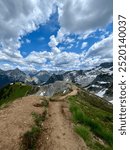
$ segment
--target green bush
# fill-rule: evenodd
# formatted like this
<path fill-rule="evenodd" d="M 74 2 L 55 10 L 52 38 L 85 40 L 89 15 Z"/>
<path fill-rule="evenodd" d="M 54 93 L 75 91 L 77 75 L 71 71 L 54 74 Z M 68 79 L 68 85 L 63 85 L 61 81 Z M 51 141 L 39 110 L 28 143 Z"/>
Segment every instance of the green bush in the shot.
<path fill-rule="evenodd" d="M 35 150 L 36 148 L 36 146 L 37 140 L 40 134 L 41 130 L 41 128 L 36 126 L 33 126 L 31 130 L 32 131 L 27 131 L 23 136 L 22 140 L 22 144 L 21 149 L 24 150 Z"/>
<path fill-rule="evenodd" d="M 34 112 L 33 111 L 32 115 L 34 119 L 35 124 L 39 127 L 41 127 L 42 122 L 45 120 L 45 116 L 41 115 L 43 114 L 38 114 Z"/>

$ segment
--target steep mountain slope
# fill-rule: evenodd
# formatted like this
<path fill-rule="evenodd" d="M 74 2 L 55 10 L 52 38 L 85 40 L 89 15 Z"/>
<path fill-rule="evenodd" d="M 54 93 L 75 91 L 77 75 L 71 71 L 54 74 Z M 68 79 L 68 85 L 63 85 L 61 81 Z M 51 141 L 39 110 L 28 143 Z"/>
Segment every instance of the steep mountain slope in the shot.
<path fill-rule="evenodd" d="M 0 72 L 0 88 L 3 87 L 8 84 L 14 82 L 25 82 L 25 81 L 27 77 L 27 75 L 23 72 L 17 68 L 13 70 L 3 71 L 2 69 Z"/>
<path fill-rule="evenodd" d="M 6 74 L 2 73 L 0 73 L 0 88 L 1 88 L 8 84 L 12 82 L 12 81 Z"/>
<path fill-rule="evenodd" d="M 71 84 L 67 83 L 63 81 L 56 81 L 53 83 L 48 84 L 41 86 L 40 85 L 40 89 L 36 94 L 36 95 L 41 96 L 51 96 L 55 95 L 59 93 L 61 93 L 65 94 L 71 90 Z"/>
<path fill-rule="evenodd" d="M 37 78 L 38 82 L 37 84 L 43 84 L 47 82 L 51 75 L 49 72 L 45 71 L 40 71 L 38 72 L 32 76 L 36 78 Z"/>
<path fill-rule="evenodd" d="M 32 87 L 32 86 L 20 83 L 17 82 L 17 83 L 12 84 L 12 83 L 8 85 L 1 89 L 0 90 L 0 106 L 4 104 L 8 104 L 6 103 L 11 102 L 18 98 L 26 96 L 29 94 L 33 94 L 33 93 L 37 92 L 38 88 L 36 87 Z"/>
<path fill-rule="evenodd" d="M 112 102 L 113 98 L 113 68 L 112 63 L 104 63 L 102 64 L 94 70 L 95 72 L 94 71 L 95 76 L 94 80 L 89 84 L 85 86 L 81 86 L 86 90 L 88 90 L 93 93 L 100 97 L 102 97 L 106 99 L 107 100 Z M 92 74 L 93 76 L 93 73 Z"/>
<path fill-rule="evenodd" d="M 9 70 L 5 72 L 7 76 L 11 78 L 11 79 L 15 81 L 19 81 L 24 82 L 26 78 L 26 74 L 17 68 L 13 70 Z"/>
<path fill-rule="evenodd" d="M 63 75 L 59 74 L 60 75 L 52 74 L 50 78 L 49 78 L 45 84 L 55 83 L 53 82 L 57 81 L 63 81 L 64 79 Z"/>

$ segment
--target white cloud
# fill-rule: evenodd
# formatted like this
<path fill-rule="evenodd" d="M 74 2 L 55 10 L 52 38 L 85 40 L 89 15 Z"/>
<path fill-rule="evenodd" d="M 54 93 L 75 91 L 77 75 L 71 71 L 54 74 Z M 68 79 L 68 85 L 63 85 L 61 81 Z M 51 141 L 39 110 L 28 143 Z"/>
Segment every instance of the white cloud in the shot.
<path fill-rule="evenodd" d="M 61 51 L 65 50 L 65 47 L 64 46 L 60 46 L 59 48 Z"/>
<path fill-rule="evenodd" d="M 56 54 L 60 53 L 61 52 L 59 48 L 55 47 L 53 47 L 52 50 L 53 53 Z"/>
<path fill-rule="evenodd" d="M 35 0 L 17 0 L 13 1 L 7 0 L 5 1 L 0 1 L 0 19 L 1 17 L 0 26 L 1 30 L 0 31 L 0 38 L 3 39 L 18 38 L 18 37 L 34 30 L 35 30 L 40 23 L 44 23 L 49 19 L 50 13 L 51 15 L 53 8 L 52 10 L 53 4 L 53 0 L 51 0 L 48 2 L 44 0 L 41 1 L 37 0 L 33 1 Z"/>
<path fill-rule="evenodd" d="M 110 37 L 105 38 L 102 40 L 93 44 L 89 49 L 86 54 L 88 58 L 89 57 L 98 56 L 104 57 L 107 56 L 108 57 L 112 57 L 113 43 L 113 34 L 112 34 L 110 35 L 108 36 Z"/>
<path fill-rule="evenodd" d="M 80 55 L 75 53 L 69 52 L 61 52 L 60 54 L 56 55 L 56 58 L 55 56 L 51 62 L 53 66 L 54 64 L 54 66 L 59 68 L 62 69 L 67 69 L 78 68 L 78 67 L 80 63 L 79 57 Z"/>
<path fill-rule="evenodd" d="M 83 42 L 81 48 L 82 49 L 86 48 L 88 44 L 87 42 Z"/>
<path fill-rule="evenodd" d="M 82 54 L 83 59 L 84 63 L 87 59 L 87 62 L 94 62 L 90 64 L 93 66 L 93 64 L 100 64 L 100 63 L 108 61 L 108 62 L 111 61 L 112 61 L 113 57 L 113 35 L 111 35 L 113 34 L 109 35 L 109 37 L 105 38 L 102 40 L 98 42 L 93 44 L 89 49 L 88 51 L 84 51 Z"/>
<path fill-rule="evenodd" d="M 75 39 L 68 37 L 65 39 L 66 44 L 67 43 L 71 43 L 75 42 Z"/>
<path fill-rule="evenodd" d="M 51 36 L 50 37 L 50 42 L 48 44 L 51 48 L 56 47 L 58 44 L 58 42 L 55 36 L 53 35 Z"/>
<path fill-rule="evenodd" d="M 26 43 L 28 43 L 28 44 L 32 42 L 30 41 L 32 40 L 26 39 Z"/>
<path fill-rule="evenodd" d="M 71 45 L 67 46 L 67 49 L 71 49 L 73 46 L 73 44 L 69 44 Z"/>
<path fill-rule="evenodd" d="M 68 31 L 70 32 L 77 33 L 89 32 L 94 30 L 98 28 L 101 28 L 111 21 L 112 21 L 113 3 L 113 1 L 111 0 L 96 0 L 98 1 L 92 0 L 64 0 L 66 1 L 61 1 L 60 0 L 61 4 L 59 7 L 59 19 L 61 27 L 62 27 Z"/>
<path fill-rule="evenodd" d="M 50 37 L 50 42 L 48 44 L 50 47 L 53 54 L 57 54 L 61 52 L 59 48 L 57 47 L 59 43 L 57 40 L 57 38 L 53 35 L 51 36 Z"/>
<path fill-rule="evenodd" d="M 9 64 L 0 64 L 0 68 L 3 70 L 9 70 L 13 69 L 13 66 Z"/>
<path fill-rule="evenodd" d="M 38 37 L 38 41 L 44 41 L 46 39 L 44 37 L 40 37 L 39 39 Z"/>
<path fill-rule="evenodd" d="M 33 51 L 25 58 L 26 63 L 32 63 L 42 65 L 40 64 L 45 64 L 47 60 L 47 59 L 51 59 L 52 57 L 52 53 L 51 52 L 43 51 L 39 52 Z"/>

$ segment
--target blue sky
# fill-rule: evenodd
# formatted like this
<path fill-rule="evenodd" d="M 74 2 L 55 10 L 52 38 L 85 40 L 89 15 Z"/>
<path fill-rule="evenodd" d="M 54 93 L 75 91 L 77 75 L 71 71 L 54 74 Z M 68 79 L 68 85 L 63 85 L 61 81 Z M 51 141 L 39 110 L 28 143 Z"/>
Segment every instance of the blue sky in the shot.
<path fill-rule="evenodd" d="M 113 31 L 112 10 L 112 0 L 109 1 L 105 0 L 90 1 L 76 0 L 69 1 L 69 0 L 62 2 L 58 0 L 51 0 L 47 2 L 43 0 L 40 1 L 36 0 L 35 1 L 29 0 L 30 1 L 20 0 L 23 2 L 15 1 L 11 1 L 12 5 L 8 5 L 9 4 L 8 0 L 5 2 L 0 2 L 0 5 L 2 9 L 0 13 L 2 19 L 0 26 L 2 30 L 0 32 L 0 68 L 5 70 L 12 69 L 17 67 L 23 70 L 56 70 L 63 69 L 67 70 L 78 69 L 87 69 L 95 66 L 107 61 L 112 61 L 112 35 Z M 11 6 L 15 8 L 11 13 L 10 11 L 12 10 Z"/>
<path fill-rule="evenodd" d="M 49 19 L 46 23 L 47 24 L 40 25 L 36 31 L 33 31 L 33 32 L 22 37 L 21 41 L 23 41 L 23 43 L 21 47 L 20 46 L 20 50 L 23 56 L 27 56 L 32 50 L 39 51 L 41 51 L 43 49 L 50 51 L 50 49 L 48 45 L 49 41 L 50 41 L 50 37 L 51 35 L 55 35 L 56 36 L 58 29 L 59 31 L 60 26 L 58 22 L 58 14 L 56 11 L 55 13 L 51 15 Z M 31 42 L 26 42 L 29 40 Z M 27 54 L 24 54 L 25 53 Z"/>

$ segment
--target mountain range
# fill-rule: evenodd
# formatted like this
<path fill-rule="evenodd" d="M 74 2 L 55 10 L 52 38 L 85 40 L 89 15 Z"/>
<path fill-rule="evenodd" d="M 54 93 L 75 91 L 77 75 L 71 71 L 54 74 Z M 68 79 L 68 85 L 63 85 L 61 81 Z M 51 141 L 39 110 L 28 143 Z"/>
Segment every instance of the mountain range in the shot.
<path fill-rule="evenodd" d="M 22 82 L 28 84 L 39 86 L 41 89 L 41 91 L 42 95 L 46 95 L 49 96 L 50 92 L 52 96 L 52 94 L 55 94 L 56 89 L 62 90 L 63 88 L 63 93 L 66 88 L 65 89 L 65 84 L 69 83 L 73 83 L 77 85 L 86 90 L 90 91 L 90 93 L 92 93 L 100 97 L 112 102 L 113 92 L 113 63 L 111 62 L 105 62 L 107 63 L 103 63 L 96 67 L 89 70 L 83 70 L 63 71 L 46 71 L 30 72 L 28 71 L 24 72 L 17 68 L 13 70 L 3 71 L 5 70 L 0 70 L 0 88 L 1 88 L 8 84 L 16 82 Z M 59 87 L 60 85 L 60 89 Z"/>

